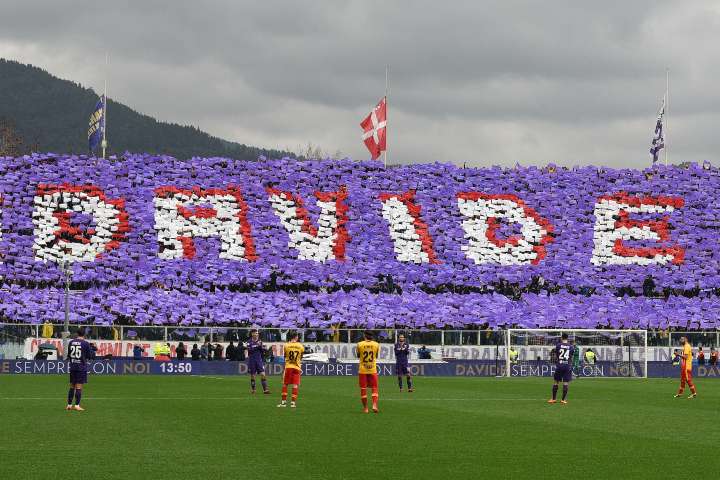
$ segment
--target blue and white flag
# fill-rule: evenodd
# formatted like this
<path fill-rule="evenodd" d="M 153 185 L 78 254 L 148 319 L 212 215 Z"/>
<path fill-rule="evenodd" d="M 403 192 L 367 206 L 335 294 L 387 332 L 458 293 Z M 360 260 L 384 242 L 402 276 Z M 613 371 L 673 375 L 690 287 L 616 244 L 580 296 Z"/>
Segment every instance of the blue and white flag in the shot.
<path fill-rule="evenodd" d="M 651 156 L 652 154 L 653 163 L 656 163 L 659 157 L 661 150 L 665 148 L 664 128 L 663 121 L 664 123 L 665 105 L 665 97 L 663 97 L 663 101 L 658 115 L 655 129 L 650 150 Z"/>
<path fill-rule="evenodd" d="M 105 128 L 105 98 L 103 94 L 100 98 L 96 105 L 94 110 L 89 119 L 88 138 L 89 149 L 92 153 L 102 141 Z"/>

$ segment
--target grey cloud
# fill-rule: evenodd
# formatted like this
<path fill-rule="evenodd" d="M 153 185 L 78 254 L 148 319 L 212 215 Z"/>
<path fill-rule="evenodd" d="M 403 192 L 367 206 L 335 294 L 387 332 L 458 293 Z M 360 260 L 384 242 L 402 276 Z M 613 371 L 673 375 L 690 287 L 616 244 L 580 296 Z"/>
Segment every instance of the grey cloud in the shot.
<path fill-rule="evenodd" d="M 712 0 L 680 3 L 668 1 L 596 2 L 559 1 L 391 2 L 376 0 L 297 2 L 270 1 L 86 3 L 39 1 L 33 2 L 5 1 L 0 26 L 0 54 L 43 67 L 57 75 L 97 87 L 102 85 L 104 51 L 111 51 L 111 96 L 160 119 L 195 125 L 217 135 L 245 143 L 284 148 L 312 142 L 331 152 L 338 149 L 356 158 L 368 157 L 359 139 L 359 120 L 384 93 L 384 64 L 391 63 L 390 142 L 392 160 L 404 163 L 441 160 L 472 164 L 559 163 L 645 166 L 656 109 L 664 89 L 664 67 L 671 66 L 672 80 L 670 143 L 674 160 L 712 160 L 719 143 L 712 127 L 718 123 L 720 100 L 714 84 L 720 70 L 714 49 L 720 39 L 720 10 Z"/>

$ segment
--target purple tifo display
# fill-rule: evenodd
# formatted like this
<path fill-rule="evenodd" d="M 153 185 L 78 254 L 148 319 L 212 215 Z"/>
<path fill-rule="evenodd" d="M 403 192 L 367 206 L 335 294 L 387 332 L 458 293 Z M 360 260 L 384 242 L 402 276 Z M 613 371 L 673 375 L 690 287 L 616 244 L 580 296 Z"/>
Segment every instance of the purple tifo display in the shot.
<path fill-rule="evenodd" d="M 415 165 L 385 169 L 378 162 L 269 160 L 246 162 L 220 158 L 178 160 L 169 157 L 131 154 L 112 160 L 49 154 L 0 159 L 0 271 L 3 281 L 0 315 L 9 320 L 37 322 L 62 319 L 62 263 L 71 267 L 73 284 L 71 320 L 97 323 L 126 322 L 187 325 L 243 323 L 267 326 L 366 326 L 459 327 L 470 325 L 659 327 L 715 328 L 718 316 L 717 296 L 707 290 L 720 288 L 717 199 L 720 183 L 717 168 L 658 166 L 648 170 L 501 168 L 464 169 L 445 164 Z M 665 292 L 670 298 L 617 297 L 620 287 L 636 295 Z"/>

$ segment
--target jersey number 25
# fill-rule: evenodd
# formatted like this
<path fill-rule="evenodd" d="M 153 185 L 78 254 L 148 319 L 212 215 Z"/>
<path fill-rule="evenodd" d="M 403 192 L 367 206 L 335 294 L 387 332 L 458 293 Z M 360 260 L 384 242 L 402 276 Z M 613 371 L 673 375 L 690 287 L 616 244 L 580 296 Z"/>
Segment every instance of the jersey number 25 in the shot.
<path fill-rule="evenodd" d="M 70 348 L 70 358 L 75 359 L 81 359 L 82 357 L 82 347 L 79 345 L 71 345 Z"/>

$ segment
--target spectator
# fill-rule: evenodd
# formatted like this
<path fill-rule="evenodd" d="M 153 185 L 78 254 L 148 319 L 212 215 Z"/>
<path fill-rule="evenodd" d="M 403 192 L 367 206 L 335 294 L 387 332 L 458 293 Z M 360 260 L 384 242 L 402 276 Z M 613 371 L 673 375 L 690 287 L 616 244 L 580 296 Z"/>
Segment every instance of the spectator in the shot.
<path fill-rule="evenodd" d="M 518 359 L 519 353 L 512 345 L 509 350 L 509 357 L 511 364 L 516 364 L 518 363 Z"/>
<path fill-rule="evenodd" d="M 52 324 L 49 320 L 46 319 L 43 323 L 42 328 L 42 332 L 41 334 L 43 338 L 52 338 L 54 333 L 54 328 Z"/>
<path fill-rule="evenodd" d="M 180 360 L 184 360 L 187 355 L 187 351 L 185 346 L 183 342 L 179 342 L 179 343 L 175 351 L 177 359 Z"/>
<path fill-rule="evenodd" d="M 212 359 L 211 356 L 210 345 L 208 340 L 206 340 L 203 344 L 200 349 L 201 359 L 210 361 Z"/>
<path fill-rule="evenodd" d="M 422 360 L 425 359 L 431 359 L 431 352 L 424 344 L 418 351 L 418 358 Z"/>
<path fill-rule="evenodd" d="M 673 358 L 672 356 L 671 362 L 673 366 L 677 366 L 680 365 L 681 361 L 681 355 L 679 349 L 675 349 L 673 353 Z"/>
<path fill-rule="evenodd" d="M 596 355 L 591 348 L 588 348 L 585 353 L 585 362 L 588 364 L 592 365 L 596 363 Z"/>
<path fill-rule="evenodd" d="M 218 361 L 223 359 L 223 349 L 222 345 L 218 343 L 215 347 L 214 350 L 214 360 Z"/>
<path fill-rule="evenodd" d="M 193 347 L 190 353 L 193 361 L 197 361 L 201 359 L 201 351 L 198 347 L 197 344 L 193 344 Z"/>
<path fill-rule="evenodd" d="M 234 345 L 234 343 L 232 339 L 226 349 L 225 354 L 226 359 L 230 361 L 235 361 L 236 359 L 236 348 Z"/>
<path fill-rule="evenodd" d="M 154 357 L 156 361 L 170 361 L 170 351 L 169 344 L 165 343 L 157 342 L 154 348 Z"/>
<path fill-rule="evenodd" d="M 273 351 L 272 346 L 268 346 L 263 352 L 263 357 L 264 361 L 268 363 L 272 363 L 274 360 L 274 355 Z"/>
<path fill-rule="evenodd" d="M 700 365 L 705 365 L 705 355 L 702 349 L 702 347 L 698 347 L 697 358 L 697 364 Z"/>
<path fill-rule="evenodd" d="M 244 361 L 246 360 L 246 356 L 245 351 L 246 353 L 247 348 L 243 342 L 238 340 L 238 344 L 236 348 L 236 356 L 238 361 Z"/>
<path fill-rule="evenodd" d="M 49 350 L 39 349 L 38 350 L 34 357 L 34 360 L 46 360 L 49 353 Z"/>
<path fill-rule="evenodd" d="M 133 359 L 136 360 L 141 360 L 143 356 L 144 349 L 143 348 L 140 344 L 135 344 L 133 347 Z"/>

